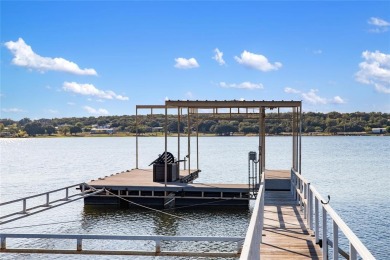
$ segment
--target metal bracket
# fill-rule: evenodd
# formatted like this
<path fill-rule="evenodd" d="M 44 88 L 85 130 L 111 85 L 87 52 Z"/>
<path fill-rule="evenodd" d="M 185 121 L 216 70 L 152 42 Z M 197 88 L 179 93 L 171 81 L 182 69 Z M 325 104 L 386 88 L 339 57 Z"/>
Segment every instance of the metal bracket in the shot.
<path fill-rule="evenodd" d="M 325 202 L 321 200 L 321 203 L 324 205 L 329 204 L 330 200 L 330 195 L 328 195 L 328 200 L 329 201 Z"/>

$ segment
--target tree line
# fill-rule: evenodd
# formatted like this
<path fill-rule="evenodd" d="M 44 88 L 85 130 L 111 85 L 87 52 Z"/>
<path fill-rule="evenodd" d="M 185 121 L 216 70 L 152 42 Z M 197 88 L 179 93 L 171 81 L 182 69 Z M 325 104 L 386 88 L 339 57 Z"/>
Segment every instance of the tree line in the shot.
<path fill-rule="evenodd" d="M 124 115 L 121 116 L 79 117 L 44 119 L 32 120 L 28 118 L 24 118 L 18 121 L 7 119 L 0 119 L 0 131 L 3 136 L 13 136 L 62 135 L 76 135 L 80 133 L 90 133 L 93 128 L 105 127 L 113 129 L 117 133 L 127 133 L 134 134 L 136 131 L 136 117 L 133 115 Z M 371 132 L 371 128 L 386 128 L 387 132 L 390 133 L 390 113 L 372 112 L 368 113 L 364 112 L 345 113 L 333 112 L 327 113 L 307 112 L 303 113 L 302 130 L 305 133 L 314 133 L 335 134 L 339 132 L 348 132 L 352 133 L 361 132 Z M 257 134 L 259 131 L 258 119 L 246 119 L 239 115 L 233 118 L 223 118 L 213 119 L 211 115 L 204 114 L 200 114 L 198 118 L 190 117 L 190 130 L 193 131 L 197 128 L 200 133 L 223 135 L 228 135 L 236 133 L 247 134 Z M 274 135 L 291 132 L 292 113 L 267 113 L 265 132 Z M 165 124 L 165 116 L 161 114 L 157 115 L 140 115 L 137 117 L 138 133 L 142 134 L 163 131 Z M 168 131 L 174 133 L 188 131 L 188 120 L 186 116 L 182 116 L 180 123 L 178 123 L 177 116 L 169 114 L 167 127 Z"/>

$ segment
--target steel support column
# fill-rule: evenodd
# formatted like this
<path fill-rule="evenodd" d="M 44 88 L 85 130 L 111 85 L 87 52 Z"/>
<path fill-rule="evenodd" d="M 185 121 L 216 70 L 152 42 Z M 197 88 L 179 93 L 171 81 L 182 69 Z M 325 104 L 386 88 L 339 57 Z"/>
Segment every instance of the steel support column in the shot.
<path fill-rule="evenodd" d="M 136 119 L 135 117 L 136 121 L 136 169 L 138 169 L 138 108 L 136 108 Z"/>

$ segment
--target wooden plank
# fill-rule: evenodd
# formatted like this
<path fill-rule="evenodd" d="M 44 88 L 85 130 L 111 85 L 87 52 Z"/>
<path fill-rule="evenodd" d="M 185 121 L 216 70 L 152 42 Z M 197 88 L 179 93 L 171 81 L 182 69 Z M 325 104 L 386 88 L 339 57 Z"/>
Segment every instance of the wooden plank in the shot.
<path fill-rule="evenodd" d="M 265 173 L 265 189 L 268 190 L 290 190 L 291 185 L 290 178 L 291 175 L 289 170 L 266 170 Z"/>
<path fill-rule="evenodd" d="M 320 259 L 322 256 L 321 250 L 319 246 L 315 244 L 314 236 L 313 235 L 306 226 L 304 222 L 304 217 L 289 191 L 265 191 L 265 197 L 264 220 L 264 235 L 261 247 L 261 257 L 264 259 Z"/>
<path fill-rule="evenodd" d="M 266 170 L 265 173 L 265 179 L 290 179 L 291 175 L 290 171 L 288 170 Z"/>
<path fill-rule="evenodd" d="M 105 188 L 114 187 L 139 188 L 139 189 L 148 188 L 165 188 L 165 182 L 153 182 L 153 169 L 133 169 L 127 172 L 123 172 L 88 182 L 87 184 L 96 187 L 107 187 Z M 168 182 L 167 185 L 168 188 L 176 188 L 188 190 L 193 190 L 197 189 L 202 190 L 229 190 L 233 192 L 244 192 L 248 191 L 248 184 L 232 184 L 210 183 L 181 183 L 178 181 L 174 182 Z M 180 170 L 180 176 L 183 177 L 188 175 L 188 170 Z M 191 173 L 195 172 L 197 170 L 191 170 Z"/>

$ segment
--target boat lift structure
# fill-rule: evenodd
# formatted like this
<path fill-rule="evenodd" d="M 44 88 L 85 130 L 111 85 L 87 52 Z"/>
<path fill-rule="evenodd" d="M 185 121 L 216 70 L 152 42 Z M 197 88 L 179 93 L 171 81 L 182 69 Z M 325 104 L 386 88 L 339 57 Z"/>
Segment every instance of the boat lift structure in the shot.
<path fill-rule="evenodd" d="M 173 110 L 177 116 L 178 127 L 177 154 L 178 162 L 188 161 L 188 174 L 191 175 L 191 158 L 196 157 L 196 171 L 200 173 L 199 164 L 199 131 L 198 127 L 200 120 L 204 120 L 208 119 L 213 120 L 224 120 L 247 119 L 257 120 L 259 128 L 258 137 L 258 151 L 259 155 L 258 166 L 258 170 L 255 174 L 256 176 L 249 177 L 253 186 L 258 186 L 261 178 L 261 174 L 265 169 L 265 153 L 266 147 L 265 142 L 266 110 L 277 110 L 278 116 L 280 109 L 291 109 L 291 125 L 293 141 L 292 154 L 292 168 L 300 172 L 301 168 L 301 128 L 302 106 L 301 101 L 241 101 L 237 100 L 213 101 L 209 100 L 201 101 L 166 100 L 164 105 L 136 105 L 136 167 L 138 170 L 139 164 L 139 147 L 138 140 L 139 136 L 138 127 L 138 118 L 139 110 L 146 110 L 150 111 L 150 115 L 156 114 L 156 110 L 164 110 L 165 114 L 164 134 L 165 138 L 165 153 L 167 156 L 168 148 L 168 112 Z M 187 122 L 187 146 L 188 150 L 184 160 L 180 160 L 180 150 L 181 146 L 180 139 L 180 124 L 184 118 Z M 192 154 L 191 145 L 192 128 L 195 128 L 196 146 L 196 151 L 195 155 Z M 167 187 L 167 181 L 168 163 L 166 157 L 165 164 L 165 176 L 164 183 Z M 194 127 L 190 124 L 195 121 Z"/>

